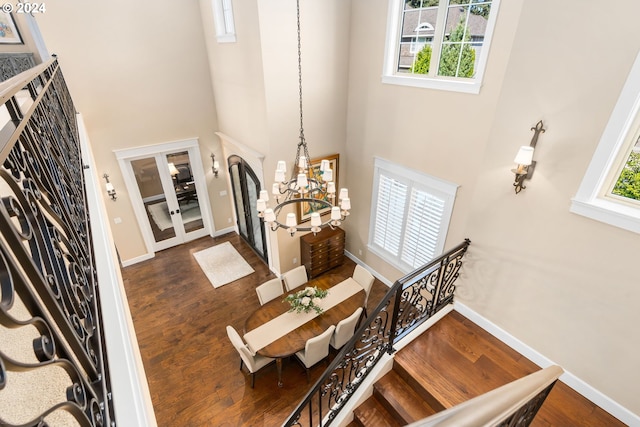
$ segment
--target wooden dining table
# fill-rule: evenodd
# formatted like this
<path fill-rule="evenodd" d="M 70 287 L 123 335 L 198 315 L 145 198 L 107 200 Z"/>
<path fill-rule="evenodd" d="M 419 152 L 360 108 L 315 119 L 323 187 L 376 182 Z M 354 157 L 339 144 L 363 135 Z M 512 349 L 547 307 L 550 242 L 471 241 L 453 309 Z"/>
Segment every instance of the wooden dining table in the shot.
<path fill-rule="evenodd" d="M 364 304 L 366 293 L 361 287 L 357 292 L 298 327 L 256 351 L 255 353 L 276 360 L 279 387 L 283 387 L 282 378 L 282 359 L 288 357 L 305 348 L 307 340 L 319 335 L 332 325 L 336 325 L 340 321 L 352 314 L 356 309 Z M 331 288 L 346 280 L 341 276 L 334 274 L 326 274 L 313 279 L 285 294 L 265 304 L 249 315 L 245 322 L 244 330 L 245 334 L 288 312 L 291 306 L 284 298 L 288 295 L 301 290 L 309 286 L 316 286 L 321 289 L 327 289 L 331 293 Z"/>

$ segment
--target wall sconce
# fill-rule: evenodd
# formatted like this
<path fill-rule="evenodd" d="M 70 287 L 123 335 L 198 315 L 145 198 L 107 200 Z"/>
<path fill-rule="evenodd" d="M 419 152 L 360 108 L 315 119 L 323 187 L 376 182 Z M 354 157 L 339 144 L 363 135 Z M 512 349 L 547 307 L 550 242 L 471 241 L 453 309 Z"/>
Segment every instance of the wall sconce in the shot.
<path fill-rule="evenodd" d="M 105 178 L 106 182 L 106 189 L 108 194 L 114 202 L 117 198 L 116 194 L 116 191 L 113 186 L 110 182 L 109 179 L 109 175 L 105 173 L 103 176 Z"/>
<path fill-rule="evenodd" d="M 544 133 L 545 131 L 542 120 L 540 120 L 535 126 L 530 129 L 535 132 L 530 143 L 529 146 L 521 146 L 514 160 L 517 165 L 517 167 L 511 171 L 515 174 L 515 180 L 513 184 L 515 188 L 515 193 L 517 194 L 522 190 L 526 188 L 524 185 L 524 180 L 531 178 L 536 163 L 533 159 L 534 150 L 540 133 Z"/>
<path fill-rule="evenodd" d="M 215 155 L 213 154 L 211 154 L 212 164 L 212 170 L 216 178 L 218 177 L 219 167 L 219 162 L 215 160 Z"/>

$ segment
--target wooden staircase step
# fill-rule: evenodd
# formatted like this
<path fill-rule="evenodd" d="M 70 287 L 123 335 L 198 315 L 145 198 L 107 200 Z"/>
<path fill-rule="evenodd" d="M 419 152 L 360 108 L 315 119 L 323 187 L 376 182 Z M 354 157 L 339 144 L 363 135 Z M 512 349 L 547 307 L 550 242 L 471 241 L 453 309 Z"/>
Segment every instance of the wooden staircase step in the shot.
<path fill-rule="evenodd" d="M 394 362 L 394 368 L 423 395 L 434 408 L 439 410 L 449 408 L 540 369 L 529 361 L 523 362 L 522 357 L 485 331 L 456 312 L 452 312 L 409 345 L 397 353 Z"/>
<path fill-rule="evenodd" d="M 434 408 L 432 408 L 422 396 L 395 371 L 392 370 L 375 383 L 373 393 L 377 399 L 397 421 L 404 425 L 420 420 L 437 412 Z"/>
<path fill-rule="evenodd" d="M 380 403 L 373 395 L 354 410 L 354 421 L 358 426 L 365 427 L 401 427 L 403 424 L 398 423 Z"/>

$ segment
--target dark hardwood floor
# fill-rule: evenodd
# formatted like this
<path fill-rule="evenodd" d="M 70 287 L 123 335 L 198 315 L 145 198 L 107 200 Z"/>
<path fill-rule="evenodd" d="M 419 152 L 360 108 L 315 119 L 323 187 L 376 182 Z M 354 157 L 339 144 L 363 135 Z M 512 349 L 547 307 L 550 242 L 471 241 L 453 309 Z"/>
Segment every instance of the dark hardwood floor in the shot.
<path fill-rule="evenodd" d="M 162 427 L 211 426 L 280 426 L 309 389 L 304 369 L 293 359 L 283 362 L 284 388 L 278 388 L 275 363 L 256 374 L 255 388 L 251 389 L 249 375 L 239 369 L 239 355 L 226 337 L 226 324 L 242 331 L 246 317 L 260 305 L 254 287 L 274 276 L 264 262 L 234 233 L 216 238 L 205 237 L 181 246 L 158 252 L 155 258 L 123 269 L 123 277 L 158 424 Z M 195 261 L 193 253 L 229 240 L 255 271 L 250 275 L 217 289 L 212 286 Z M 372 310 L 389 288 L 376 279 L 369 300 L 368 309 Z M 330 272 L 350 277 L 356 264 L 347 258 L 345 264 Z M 320 364 L 310 371 L 312 384 L 326 367 Z"/>
<path fill-rule="evenodd" d="M 284 388 L 278 388 L 275 363 L 257 373 L 254 390 L 250 386 L 250 379 L 245 370 L 239 371 L 239 356 L 227 338 L 225 327 L 231 325 L 241 332 L 247 315 L 259 306 L 255 286 L 274 277 L 263 262 L 235 233 L 216 238 L 207 237 L 157 253 L 155 258 L 123 269 L 124 281 L 158 424 L 162 427 L 239 426 L 280 426 L 308 390 L 305 371 L 297 361 L 289 360 L 283 363 Z M 475 383 L 485 382 L 487 375 L 498 375 L 503 371 L 487 373 L 488 365 L 511 366 L 509 358 L 524 364 L 524 369 L 534 370 L 533 364 L 511 350 L 493 345 L 485 332 L 455 329 L 443 323 L 414 345 L 416 366 L 425 366 L 425 355 L 443 351 L 438 356 L 444 365 L 457 365 L 456 358 L 447 359 L 445 350 L 455 345 L 468 358 L 469 348 L 481 341 L 482 356 L 479 360 L 492 362 L 482 364 L 481 376 Z M 559 382 L 543 407 L 545 415 L 534 422 L 536 426 L 622 425 L 563 384 Z M 254 270 L 252 274 L 220 288 L 213 288 L 194 259 L 193 253 L 229 240 Z M 389 288 L 376 279 L 366 308 L 371 312 Z M 330 271 L 347 277 L 352 274 L 355 264 L 347 258 L 344 265 Z M 310 371 L 312 384 L 326 367 L 320 364 Z M 425 340 L 434 340 L 440 330 L 444 339 L 423 348 Z M 469 324 L 468 320 L 460 318 L 456 325 Z M 507 360 L 499 360 L 504 352 Z M 461 316 L 448 315 L 455 320 Z"/>

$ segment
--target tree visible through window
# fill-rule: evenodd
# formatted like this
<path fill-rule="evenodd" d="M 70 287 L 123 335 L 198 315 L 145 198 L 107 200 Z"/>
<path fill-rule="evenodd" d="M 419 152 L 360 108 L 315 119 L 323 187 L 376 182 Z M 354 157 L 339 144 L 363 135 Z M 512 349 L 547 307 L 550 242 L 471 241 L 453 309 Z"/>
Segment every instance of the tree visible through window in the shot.
<path fill-rule="evenodd" d="M 620 175 L 616 181 L 612 193 L 613 194 L 636 200 L 640 200 L 640 147 L 638 146 L 640 142 L 636 142 L 634 149 L 631 153 L 624 166 Z"/>

